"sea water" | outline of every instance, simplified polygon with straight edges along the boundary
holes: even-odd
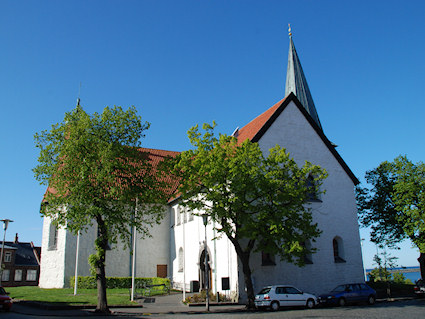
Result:
[[[407,271],[405,270],[414,269],[418,269],[418,267],[399,267],[395,268],[388,269],[390,270],[396,270],[403,274],[404,275],[406,279],[410,279],[413,284],[418,280],[421,278],[420,271],[412,271],[414,272]],[[374,269],[366,269],[366,272],[369,273],[369,272]]]

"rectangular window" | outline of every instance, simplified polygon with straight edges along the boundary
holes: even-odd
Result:
[[[181,221],[181,214],[180,209],[181,208],[177,207],[176,212],[176,225],[180,225]]]
[[[15,270],[14,282],[15,281],[22,281],[22,270],[20,269],[19,269]]]
[[[55,250],[57,249],[57,245],[58,229],[56,225],[52,223],[51,223],[49,227],[49,237],[48,250]]]
[[[12,257],[12,253],[10,252],[5,252],[4,261],[5,262],[11,262]]]
[[[2,273],[2,281],[9,281],[10,274],[10,270],[8,269],[4,269]]]
[[[187,214],[186,209],[184,209],[182,215],[183,213],[183,223],[186,223],[187,221]]]
[[[27,270],[27,274],[26,279],[28,281],[36,281],[37,274],[37,270]]]
[[[274,256],[269,253],[263,252],[261,253],[262,261],[262,266],[275,266],[276,264],[274,260]]]

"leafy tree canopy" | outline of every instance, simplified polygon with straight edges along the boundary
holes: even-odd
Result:
[[[397,247],[398,243],[408,237],[419,250],[421,254],[419,260],[421,267],[422,279],[425,275],[425,164],[421,162],[415,164],[404,156],[399,156],[392,162],[383,162],[376,168],[366,173],[366,180],[370,187],[357,187],[356,194],[359,213],[359,218],[362,225],[372,229],[371,236],[372,241],[378,244],[385,244],[391,247]]]
[[[194,149],[180,153],[174,171],[181,178],[180,191],[182,204],[207,216],[216,223],[216,229],[219,235],[226,235],[233,244],[243,267],[249,302],[248,306],[252,306],[254,295],[249,264],[251,252],[262,251],[279,256],[283,260],[303,265],[305,255],[310,252],[305,244],[306,240],[318,237],[321,232],[313,219],[306,203],[312,193],[318,194],[320,185],[327,173],[319,167],[307,162],[300,168],[285,150],[279,146],[270,149],[266,157],[258,145],[247,140],[239,144],[236,138],[222,134],[217,138],[214,134],[215,123],[203,125],[204,133],[200,132],[198,126],[191,128],[187,134]]]
[[[124,243],[129,243],[130,231],[131,227],[136,227],[140,235],[148,235],[150,226],[162,219],[163,204],[167,196],[164,191],[167,187],[159,176],[161,172],[153,166],[148,154],[139,149],[141,138],[149,127],[149,123],[143,123],[134,106],[124,111],[121,107],[106,107],[102,113],[87,114],[79,104],[73,111],[65,114],[64,122],[53,125],[51,129],[35,134],[36,147],[40,149],[38,164],[33,170],[36,179],[48,187],[44,200],[47,205],[42,205],[41,214],[50,217],[59,225],[66,226],[69,230],[75,233],[86,228],[96,222],[98,229],[98,237],[95,244],[98,253],[89,257],[99,279],[104,281],[105,250],[107,246],[121,238]],[[106,311],[106,292],[102,291],[104,303],[99,306],[101,311]],[[139,204],[138,214],[134,214],[137,199]]]
[[[102,114],[96,113],[89,115],[78,105],[73,111],[66,114],[63,122],[53,125],[51,130],[35,134],[36,145],[40,150],[39,163],[33,170],[36,179],[49,187],[44,199],[48,203],[42,211],[43,215],[52,217],[59,225],[63,225],[75,233],[88,227],[100,215],[108,229],[108,241],[115,242],[118,236],[128,239],[129,226],[136,226],[141,234],[146,234],[150,224],[157,222],[161,215],[157,215],[159,206],[151,205],[151,209],[140,209],[141,213],[134,217],[134,211],[127,206],[135,204],[135,199],[139,198],[139,208],[145,203],[157,203],[166,198],[166,194],[156,191],[165,186],[155,174],[147,153],[138,148],[145,131],[149,128],[149,123],[143,123],[134,106],[124,111],[121,107],[105,108]],[[51,207],[63,208],[65,204],[68,209],[59,212]]]

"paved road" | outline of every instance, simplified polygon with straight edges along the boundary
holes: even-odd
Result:
[[[281,310],[277,312],[257,312],[253,313],[239,312],[188,315],[182,314],[167,315],[161,314],[149,316],[152,318],[171,318],[175,319],[184,318],[194,318],[223,319],[227,318],[234,319],[260,319],[265,318],[270,319],[285,318],[293,319],[298,318],[327,319],[331,318],[356,319],[362,319],[366,318],[371,319],[388,319],[425,319],[425,300],[408,300],[406,301],[386,302],[377,304],[373,306],[362,305],[342,307],[324,308],[318,308],[310,310],[304,309],[291,309]]]
[[[184,318],[195,318],[222,319],[226,318],[237,319],[260,319],[265,318],[269,319],[280,318],[312,318],[316,319],[325,318],[339,318],[350,319],[371,318],[369,319],[381,318],[408,319],[425,318],[425,299],[409,300],[389,302],[382,302],[372,306],[362,305],[343,307],[305,309],[286,309],[275,312],[263,311],[265,312],[247,312],[243,311],[239,308],[223,308],[223,313],[218,307],[212,308],[213,313],[204,313],[204,308],[186,308],[186,312],[178,312],[168,311],[165,313],[160,313],[161,308],[158,308],[156,313],[152,313],[144,312],[148,309],[139,308],[139,311],[129,312],[125,312],[125,309],[118,309],[114,316],[95,316],[91,313],[86,311],[76,312],[75,310],[49,313],[43,312],[38,313],[22,312],[18,313],[19,307],[8,313],[0,313],[0,317],[6,319],[37,319],[43,317],[54,319],[58,318],[81,319],[81,316],[100,318],[171,318],[175,319]]]

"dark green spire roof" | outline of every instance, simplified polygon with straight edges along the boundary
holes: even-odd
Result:
[[[293,92],[306,110],[317,124],[321,130],[322,128],[320,122],[305,76],[292,39],[292,35],[290,32],[290,42],[288,58],[287,75],[286,79],[285,96],[287,96],[292,92]]]

